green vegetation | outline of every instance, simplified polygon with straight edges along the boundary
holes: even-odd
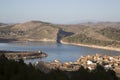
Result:
[[[13,26],[7,26],[9,27],[4,27],[0,28],[0,35],[9,35],[10,31],[11,33],[11,27]]]
[[[26,32],[17,30],[14,30],[10,29],[14,26],[12,24],[11,26],[3,27],[0,28],[0,36],[3,37],[9,36],[9,37],[14,35],[19,36],[20,35],[21,36],[26,34]]]
[[[105,70],[102,66],[98,64],[95,70],[91,71],[89,69],[85,69],[82,67],[77,71],[76,72],[72,72],[71,80],[118,80],[118,78],[116,76],[114,71],[112,70]]]
[[[106,27],[108,28],[105,28],[99,31],[99,33],[100,33],[105,36],[111,39],[120,41],[120,29],[114,28],[108,27],[110,28]]]
[[[8,60],[5,56],[4,58],[4,55],[1,55],[0,60],[0,80],[45,80],[41,78],[43,77],[41,77],[43,73],[38,70],[35,69],[31,64],[27,65],[25,64],[23,60],[16,61],[12,60]]]
[[[46,74],[44,73],[32,66],[32,64],[26,65],[28,64],[25,64],[23,60],[19,59],[21,60],[16,61],[12,60],[8,60],[4,55],[1,55],[0,58],[0,80],[118,80],[118,78],[116,76],[114,71],[110,70],[105,70],[102,66],[98,65],[95,70],[91,71],[87,69],[85,69],[82,67],[77,71],[72,72],[68,72],[57,70],[53,70],[49,73]]]
[[[106,46],[110,46],[119,47],[118,43],[119,45],[120,43],[120,42],[114,41],[103,41],[94,39],[90,37],[88,37],[84,34],[76,34],[78,35],[74,35],[69,37],[67,37],[62,40],[68,42],[73,43],[77,43],[88,44],[93,45],[91,44],[95,45]]]

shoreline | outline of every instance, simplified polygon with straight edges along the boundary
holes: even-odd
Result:
[[[60,40],[61,45],[62,44],[66,44],[78,46],[82,46],[92,48],[102,49],[107,50],[116,51],[120,52],[120,48],[107,47],[95,45],[91,45],[83,44],[77,43],[79,44],[75,43],[72,43],[66,42],[62,40]],[[31,39],[24,39],[26,40],[22,39],[23,40],[19,39],[12,40],[10,39],[4,39],[4,41],[3,40],[2,38],[2,42],[1,40],[0,43],[3,42],[26,42],[27,41],[28,42],[32,41],[36,41],[40,42],[38,41],[45,42],[57,42],[55,40],[49,39],[41,39],[37,40]]]
[[[107,47],[94,45],[81,44],[80,43],[76,44],[78,43],[72,43],[66,42],[61,40],[60,42],[63,44],[66,44],[78,46],[82,46],[92,48],[102,49],[107,50],[116,51],[120,52],[120,48]]]
[[[41,42],[56,42],[56,40],[52,39],[45,39],[47,38],[41,39],[29,39],[31,38],[27,39],[26,38],[18,39],[11,39],[7,38],[9,39],[4,38],[0,38],[0,43],[5,42],[9,43],[10,42],[28,42],[32,41]]]
[[[39,40],[31,39],[26,39],[26,41],[36,41],[47,42],[55,42],[57,40],[49,39],[37,39]]]

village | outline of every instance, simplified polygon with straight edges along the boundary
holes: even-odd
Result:
[[[49,62],[39,61],[35,63],[35,66],[46,73],[47,73],[51,70],[58,69],[64,71],[75,71],[79,70],[82,65],[86,70],[88,68],[90,71],[95,69],[97,65],[98,64],[102,65],[106,70],[110,69],[115,71],[117,75],[120,75],[120,56],[113,56],[103,55],[95,54],[97,55],[92,55],[82,56],[78,59],[77,60],[76,62],[67,62],[63,63],[58,60],[54,60],[53,62]]]

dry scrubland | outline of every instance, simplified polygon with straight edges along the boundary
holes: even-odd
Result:
[[[87,45],[95,45],[103,47],[109,47],[114,49],[115,48],[119,49],[120,47],[120,22],[108,22],[90,23],[84,23],[73,25],[63,25],[53,24],[45,22],[39,21],[31,21],[27,22],[18,24],[11,24],[13,25],[5,24],[0,23],[0,35],[1,41],[47,41],[60,42],[61,40],[68,43],[84,44]]]

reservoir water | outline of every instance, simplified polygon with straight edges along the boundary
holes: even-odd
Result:
[[[52,61],[56,59],[61,61],[62,62],[66,62],[70,61],[73,62],[77,60],[80,56],[95,54],[97,53],[107,55],[120,55],[120,52],[107,50],[99,49],[85,47],[79,46],[68,45],[56,43],[42,42],[14,42],[10,43],[0,43],[0,50],[6,50],[21,51],[38,51],[40,50],[48,54],[48,57],[47,57],[41,60],[48,61]],[[38,60],[39,59],[32,59],[34,60],[29,60],[30,62],[34,62]]]

